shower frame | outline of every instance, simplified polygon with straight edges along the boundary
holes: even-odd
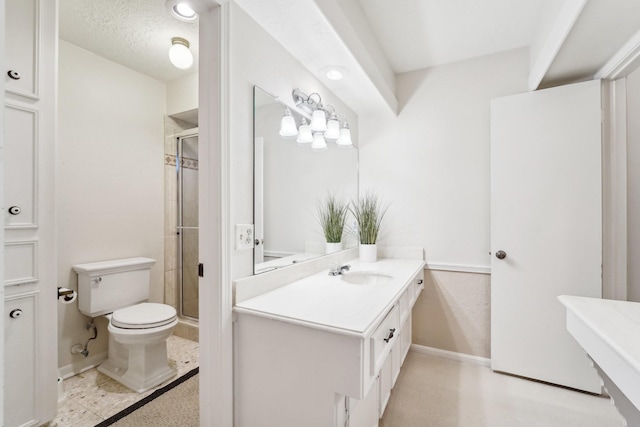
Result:
[[[176,162],[177,198],[177,214],[175,231],[177,236],[176,255],[176,259],[179,273],[177,282],[178,294],[177,308],[179,316],[185,318],[195,321],[199,321],[199,312],[197,317],[184,313],[184,278],[185,274],[184,265],[184,230],[199,230],[199,226],[184,226],[183,180],[183,167],[182,163],[183,155],[183,141],[190,138],[199,138],[198,128],[188,129],[176,134]]]

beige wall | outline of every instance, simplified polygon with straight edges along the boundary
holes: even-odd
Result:
[[[413,328],[412,332],[414,344],[482,357],[490,359],[490,275],[486,274],[466,273],[445,271],[425,270],[425,287],[413,308]]]
[[[164,142],[163,121],[166,95],[164,84],[60,40],[59,65],[58,149],[56,189],[58,256],[58,284],[77,289],[77,277],[71,267],[78,263],[138,256],[145,256],[158,260],[152,271],[151,301],[163,302],[164,262],[164,189],[163,160]],[[81,314],[74,305],[59,305],[59,367],[85,361],[81,355],[71,355],[70,350],[73,344],[85,342],[91,335],[84,327],[89,318]],[[104,319],[99,319],[99,337],[88,346],[92,356],[107,350],[107,334]]]

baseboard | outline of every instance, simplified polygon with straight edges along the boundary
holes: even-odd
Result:
[[[455,352],[425,346],[416,344],[411,344],[410,350],[419,353],[447,359],[462,362],[468,363],[490,368],[491,366],[491,360],[487,358]]]
[[[64,379],[71,377],[93,368],[97,366],[105,360],[107,359],[108,352],[102,352],[97,354],[88,356],[77,362],[59,368],[59,375]]]

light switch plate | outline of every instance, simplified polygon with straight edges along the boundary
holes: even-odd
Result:
[[[235,246],[236,250],[250,249],[254,249],[254,228],[253,224],[236,224],[236,231]]]

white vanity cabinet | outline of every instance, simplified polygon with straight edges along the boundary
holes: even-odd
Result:
[[[387,283],[368,285],[347,284],[339,277],[331,277],[324,271],[236,304],[234,331],[236,425],[240,427],[326,427],[330,426],[371,427],[377,426],[411,342],[411,309],[422,287],[424,261],[387,259],[371,264],[351,263],[354,270],[379,270],[394,277]]]

